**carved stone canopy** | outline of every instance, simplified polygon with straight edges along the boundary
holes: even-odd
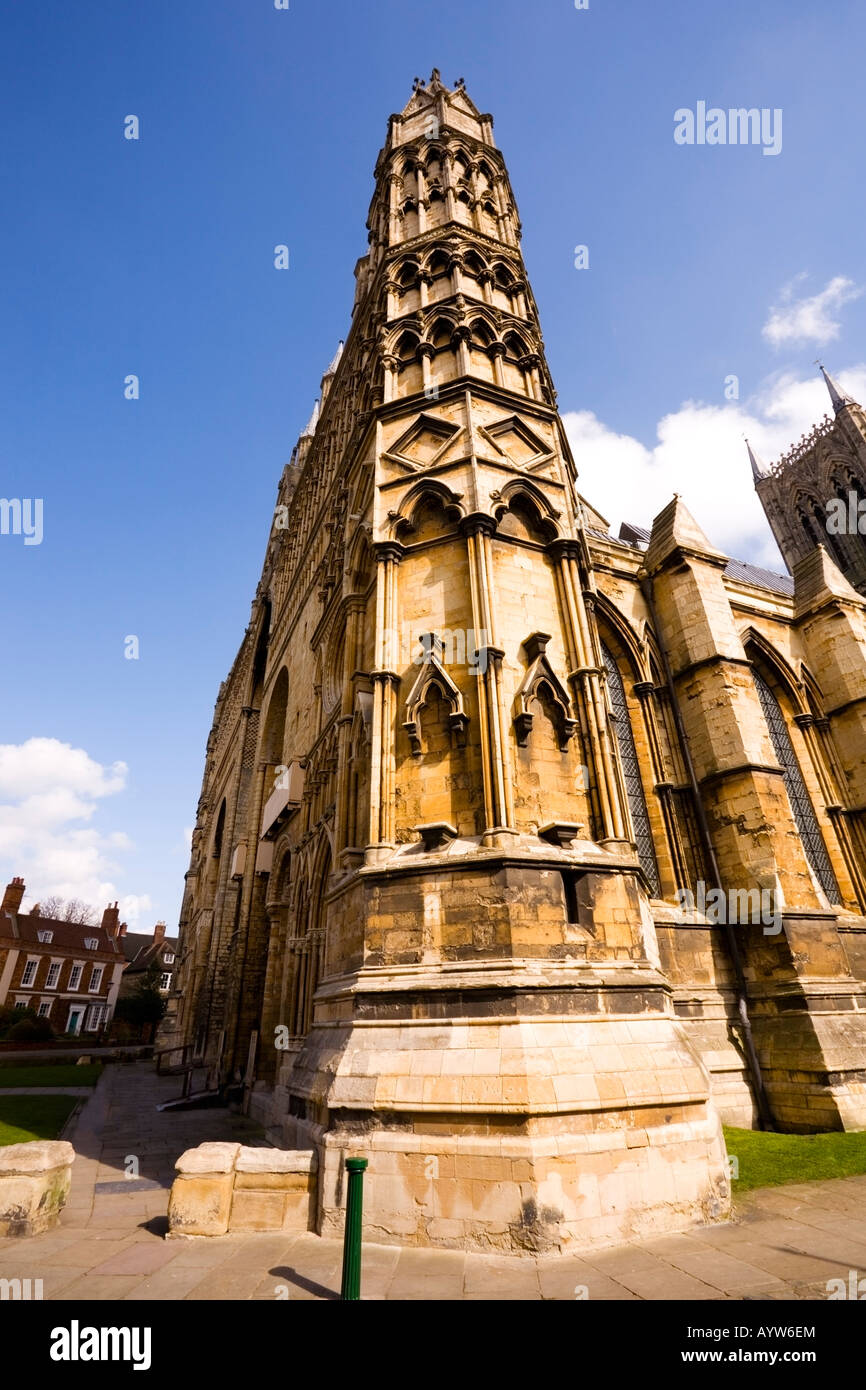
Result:
[[[406,702],[407,718],[404,725],[410,740],[413,754],[420,755],[423,751],[421,732],[421,712],[426,704],[430,691],[435,686],[450,706],[449,721],[453,743],[458,747],[465,747],[469,718],[464,709],[462,694],[443,665],[444,643],[435,633],[424,633],[419,638],[424,656],[421,668]]]
[[[523,747],[527,745],[534,717],[531,705],[542,689],[546,689],[554,706],[560,751],[566,751],[577,726],[577,721],[572,717],[570,700],[566,690],[553,668],[546,654],[546,648],[550,638],[549,634],[534,632],[527,637],[522,644],[529,661],[528,668],[515,697],[513,719],[518,745]]]

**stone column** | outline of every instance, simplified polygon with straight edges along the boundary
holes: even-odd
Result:
[[[514,834],[513,790],[507,729],[502,704],[501,663],[505,653],[496,645],[492,566],[491,537],[497,528],[494,519],[485,514],[477,513],[463,519],[462,528],[466,536],[473,618],[477,643],[482,641],[477,677],[480,730],[484,782],[485,828],[495,844],[504,829]]]
[[[558,539],[548,549],[557,567],[566,616],[566,628],[570,641],[570,678],[574,702],[579,712],[593,766],[593,777],[598,801],[599,837],[602,842],[620,842],[631,839],[626,803],[617,765],[604,696],[603,673],[595,626],[587,612],[580,570],[580,545],[577,539]]]
[[[365,601],[359,596],[353,596],[345,606],[346,635],[343,656],[342,698],[339,725],[338,770],[335,827],[335,864],[339,866],[341,853],[348,846],[347,829],[349,810],[350,744],[354,710],[354,673],[357,668],[358,634],[365,610]]]
[[[391,852],[395,842],[394,813],[396,692],[400,680],[394,668],[396,661],[394,646],[397,640],[396,570],[402,557],[402,548],[397,542],[380,542],[374,548],[377,561],[376,628],[376,669],[372,672],[373,694],[371,765],[371,830],[376,837],[366,851],[365,862],[374,863]]]

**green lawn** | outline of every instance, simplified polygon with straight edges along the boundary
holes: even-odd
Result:
[[[724,1132],[729,1156],[738,1162],[732,1169],[732,1189],[734,1196],[753,1188],[844,1177],[866,1173],[866,1132],[830,1132],[811,1135],[788,1135],[725,1127]]]
[[[0,1097],[0,1146],[28,1142],[40,1139],[53,1139],[57,1137],[71,1112],[79,1102],[75,1097],[47,1095],[33,1096]]]
[[[102,1063],[92,1063],[79,1066],[72,1064],[53,1064],[45,1066],[16,1064],[0,1066],[0,1090],[12,1087],[43,1087],[53,1089],[68,1086],[95,1086],[102,1070]]]

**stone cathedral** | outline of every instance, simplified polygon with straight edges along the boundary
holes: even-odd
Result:
[[[522,262],[518,210],[489,116],[434,72],[390,123],[379,160],[349,334],[323,377],[317,406],[284,472],[249,626],[216,703],[181,918],[181,994],[174,1042],[208,1069],[214,1085],[237,1084],[277,1145],[316,1151],[315,1230],[342,1230],[345,1156],[366,1156],[365,1228],[370,1239],[463,1248],[554,1252],[725,1217],[730,1189],[720,1121],[798,1131],[866,1128],[866,604],[816,532],[799,531],[792,580],[733,560],[718,551],[676,496],[647,530],[626,525],[617,538],[581,494],[544,354],[538,313]],[[845,433],[866,440],[864,412],[846,402]]]

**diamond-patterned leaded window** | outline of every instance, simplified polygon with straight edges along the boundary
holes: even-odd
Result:
[[[652,896],[660,897],[661,893],[656,856],[623,681],[618,665],[607,647],[603,646],[602,651],[610,697],[615,735],[619,752],[639,860],[649,882]]]
[[[758,670],[753,668],[754,679],[776,757],[781,767],[793,815],[808,861],[830,902],[839,903],[841,898],[838,886],[822,836],[815,811],[799,766],[781,708],[772,690]]]

